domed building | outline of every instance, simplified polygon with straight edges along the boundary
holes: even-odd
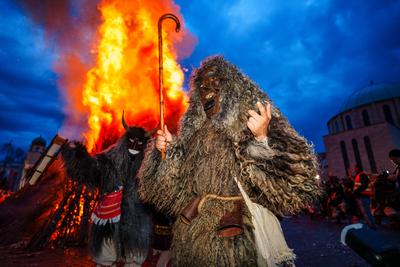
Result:
[[[342,106],[339,113],[331,118],[327,123],[329,134],[323,137],[326,150],[326,157],[328,164],[327,174],[333,176],[344,177],[350,174],[354,174],[354,166],[358,163],[366,172],[373,173],[378,173],[386,169],[393,170],[394,166],[389,160],[388,153],[391,149],[400,148],[400,84],[376,84],[370,83],[370,85],[355,91]]]

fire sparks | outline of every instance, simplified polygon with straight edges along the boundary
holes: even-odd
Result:
[[[90,216],[88,215],[94,206],[97,193],[90,190],[85,186],[79,184],[78,182],[68,179],[65,185],[62,200],[54,207],[47,226],[45,232],[52,231],[49,241],[53,243],[80,243],[86,236],[87,228],[87,224]]]
[[[122,133],[121,117],[124,109],[128,124],[141,126],[150,129],[156,127],[159,122],[158,64],[158,37],[157,26],[158,18],[163,14],[176,8],[168,0],[156,5],[142,1],[128,1],[105,0],[100,3],[99,7],[102,17],[102,22],[98,31],[99,40],[97,48],[97,55],[96,66],[90,69],[87,75],[83,90],[83,104],[88,112],[88,130],[84,135],[86,139],[88,150],[97,151],[103,149],[108,138],[115,139]],[[164,83],[165,99],[165,121],[173,130],[179,118],[186,109],[186,97],[182,87],[184,76],[176,60],[177,56],[172,45],[180,39],[172,36],[177,34],[167,21],[163,36]]]
[[[182,25],[183,21],[179,14],[179,7],[170,0],[154,1],[130,0],[99,0],[98,11],[93,7],[92,1],[64,1],[42,0],[38,6],[37,1],[22,1],[34,19],[43,25],[52,41],[57,43],[59,56],[54,68],[59,75],[59,83],[65,102],[64,111],[67,117],[61,132],[73,140],[80,139],[83,132],[88,150],[95,153],[114,143],[124,130],[120,120],[124,110],[126,122],[130,125],[141,126],[148,130],[159,125],[158,50],[158,20],[164,13],[173,13],[179,17]],[[52,209],[43,231],[31,240],[32,247],[41,248],[49,243],[57,244],[84,243],[89,215],[98,197],[98,192],[90,190],[72,179],[66,179],[64,191]],[[177,122],[187,107],[185,94],[182,88],[184,76],[177,61],[178,55],[184,57],[189,55],[196,41],[183,27],[179,33],[174,32],[174,25],[170,20],[164,24],[163,42],[165,121],[171,131],[176,130]],[[89,52],[95,56],[94,64],[89,59]],[[101,23],[97,26],[99,13],[101,17]],[[55,170],[62,169],[53,163]],[[66,178],[63,172],[62,179]]]

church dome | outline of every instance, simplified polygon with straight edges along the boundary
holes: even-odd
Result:
[[[46,147],[46,142],[44,138],[40,136],[40,137],[35,138],[32,142],[31,146],[37,145],[35,146],[41,146]]]
[[[367,104],[380,101],[397,97],[400,97],[400,83],[392,84],[385,84],[371,84],[370,85],[355,91],[347,100],[341,108],[341,113],[358,107]]]

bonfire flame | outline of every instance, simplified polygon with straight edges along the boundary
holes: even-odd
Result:
[[[97,30],[95,54],[96,58],[94,67],[88,66],[86,60],[88,53],[86,38],[92,36],[89,32],[92,28],[91,18],[94,13],[90,8],[92,4],[86,1],[73,1],[80,6],[78,10],[88,16],[70,17],[70,9],[67,0],[63,1],[43,0],[38,7],[36,1],[23,1],[35,19],[42,18],[41,6],[46,10],[57,11],[48,13],[43,22],[50,36],[55,37],[63,51],[54,69],[60,74],[60,85],[67,100],[65,110],[67,117],[64,132],[74,134],[75,139],[81,132],[82,127],[86,127],[85,137],[88,150],[94,153],[100,151],[116,141],[124,131],[121,120],[123,110],[128,124],[143,127],[148,130],[157,126],[160,120],[159,111],[158,67],[158,34],[157,23],[159,18],[166,13],[178,14],[179,8],[170,0],[156,1],[126,0],[101,0],[98,8],[102,17],[100,26]],[[64,193],[59,203],[55,205],[45,229],[33,242],[38,247],[45,245],[49,240],[54,243],[79,242],[84,238],[89,215],[99,194],[68,178],[65,184]],[[187,106],[187,99],[182,88],[184,76],[177,61],[177,52],[174,45],[186,43],[179,52],[181,56],[187,56],[196,41],[183,29],[177,35],[172,21],[167,21],[163,24],[164,98],[166,123],[172,131],[176,130],[176,125]],[[87,122],[83,126],[80,119],[87,114]],[[70,36],[79,36],[73,41]],[[78,129],[79,133],[74,132],[74,126]]]
[[[83,104],[88,110],[88,130],[84,135],[87,142],[87,146],[90,151],[98,151],[105,148],[111,139],[116,140],[124,130],[120,120],[124,109],[126,118],[129,125],[138,125],[148,129],[156,127],[159,123],[158,61],[157,40],[158,40],[157,21],[165,7],[157,9],[153,4],[146,4],[142,1],[138,3],[125,2],[124,6],[116,4],[119,1],[102,1],[99,7],[102,17],[102,23],[99,29],[99,40],[97,55],[96,66],[89,70],[83,91]],[[175,124],[186,109],[186,97],[182,88],[184,75],[179,65],[176,61],[177,55],[173,48],[173,41],[169,32],[176,33],[171,29],[173,25],[169,22],[163,35],[164,84],[165,96],[165,116],[167,124],[174,130],[176,128]],[[135,5],[134,11],[126,5]]]

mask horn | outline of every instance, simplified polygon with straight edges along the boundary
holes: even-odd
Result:
[[[129,127],[126,122],[124,118],[124,109],[123,111],[122,117],[122,121],[123,127],[124,127],[126,131],[127,129],[128,131]]]
[[[157,127],[145,133],[145,137],[146,137],[150,138],[158,129],[159,128],[157,125]]]

